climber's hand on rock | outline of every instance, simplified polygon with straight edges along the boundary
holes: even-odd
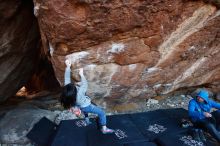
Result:
[[[80,68],[79,70],[79,74],[82,75],[83,75],[83,68]]]
[[[67,60],[66,58],[65,63],[67,67],[71,67],[71,62],[68,58]]]

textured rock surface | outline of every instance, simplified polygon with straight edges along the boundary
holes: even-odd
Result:
[[[47,56],[44,56],[42,52],[38,61],[36,68],[35,66],[34,72],[31,77],[27,84],[25,85],[26,89],[26,94],[33,94],[37,93],[41,91],[51,91],[49,92],[59,91],[60,87],[60,86],[55,76],[51,62],[48,60]]]
[[[214,91],[220,90],[220,63],[219,59],[220,55],[220,11],[215,6],[207,4],[201,1],[163,0],[132,0],[128,1],[124,0],[76,0],[72,1],[68,0],[35,0],[35,14],[38,18],[44,50],[50,53],[56,76],[62,86],[63,82],[64,66],[64,59],[69,58],[72,62],[72,74],[74,79],[79,80],[77,69],[83,67],[86,75],[89,81],[89,89],[88,94],[96,98],[98,103],[113,109],[116,104],[127,103],[129,107],[135,107],[129,103],[142,98],[153,97],[162,94],[167,94],[179,89],[200,86],[210,87]]]
[[[3,101],[9,97],[13,95],[27,82],[36,63],[39,52],[38,45],[40,37],[39,32],[37,21],[33,14],[33,3],[28,0],[11,0],[3,1],[5,0],[0,0],[0,27],[1,25],[0,34],[0,88],[0,101]]]
[[[42,117],[46,117],[52,121],[54,121],[56,114],[53,112],[48,110],[44,110],[36,107],[32,105],[22,105],[18,107],[17,107],[14,109],[9,111],[5,114],[3,118],[0,119],[0,139],[1,143],[6,144],[15,144],[24,145],[31,141],[29,141],[26,136],[28,132],[32,129],[34,124],[39,121]]]

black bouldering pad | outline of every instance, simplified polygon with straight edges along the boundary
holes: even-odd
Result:
[[[52,144],[52,146],[86,146],[88,145],[87,140],[87,134],[90,129],[93,131],[96,131],[97,129],[96,125],[94,121],[91,122],[93,123],[87,126],[85,122],[86,121],[82,119],[78,119],[76,120],[67,120],[61,121],[60,125],[59,125],[57,134],[56,135]]]
[[[141,120],[142,121],[144,125],[145,121],[152,121],[152,120],[154,121],[160,119],[166,118],[166,116],[163,111],[164,110],[156,110],[152,111],[139,113],[130,114],[130,117],[133,122],[137,125],[138,124],[140,124]],[[137,122],[138,120],[138,123]]]
[[[51,145],[51,144],[56,133],[57,125],[45,117],[43,117],[43,118],[39,120],[39,123],[38,121],[27,135],[27,138],[31,140],[31,141],[37,145],[42,146],[46,146]]]
[[[140,146],[144,145],[148,146],[155,146],[155,144],[148,141],[152,141],[151,142],[159,137],[166,136],[172,134],[174,135],[181,132],[187,130],[180,126],[180,122],[182,118],[187,118],[187,111],[183,109],[162,109],[158,110],[142,113],[130,114],[107,116],[107,126],[115,130],[115,134],[111,134],[103,135],[98,128],[96,123],[96,119],[91,119],[92,123],[88,126],[85,125],[85,121],[83,119],[75,120],[70,120],[62,121],[58,127],[56,135],[52,144],[52,146],[136,146],[136,145]]]
[[[103,134],[98,130],[90,130],[90,132],[89,130],[87,134],[88,140],[88,146],[123,146],[123,144],[119,143],[115,137],[115,136],[114,132],[113,134]]]
[[[208,139],[207,140],[209,141],[205,142],[201,142],[195,141],[189,133],[188,131],[184,131],[182,132],[181,132],[173,134],[169,134],[158,137],[155,139],[156,143],[158,143],[159,146],[217,146],[219,145],[214,142]]]
[[[150,141],[154,140],[157,137],[165,134],[179,132],[186,129],[181,127],[180,122],[176,122],[179,121],[175,118],[172,118],[170,117],[161,110],[156,110],[151,112],[139,113],[130,115],[132,120],[145,137]],[[179,120],[181,120],[180,118]]]
[[[180,120],[183,119],[188,119],[189,118],[188,113],[188,111],[182,108],[175,108],[171,109],[164,109],[160,110],[166,115],[167,115],[167,117],[174,119]]]
[[[156,146],[158,145],[152,142],[136,142],[132,143],[124,144],[124,146]]]
[[[136,127],[132,121],[130,120],[130,116],[128,115],[115,115],[113,116],[108,116],[107,119],[107,126],[115,130],[115,134],[104,135],[99,131],[90,131],[88,134],[89,146],[96,146],[111,145],[111,143],[118,144],[122,144],[132,142],[142,141],[146,141],[146,139]]]

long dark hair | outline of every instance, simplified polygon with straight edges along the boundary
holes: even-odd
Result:
[[[62,90],[62,92],[60,98],[61,105],[65,108],[63,109],[67,109],[71,108],[71,107],[76,105],[76,102],[77,90],[74,84],[70,83],[70,84],[65,85]]]

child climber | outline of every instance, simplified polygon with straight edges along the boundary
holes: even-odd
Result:
[[[77,84],[76,86],[72,83],[71,82],[71,71],[70,66],[71,68],[71,63],[68,59],[65,61],[66,67],[65,72],[64,85],[62,93],[60,99],[60,101],[62,105],[65,109],[69,109],[78,116],[79,115],[81,114],[81,110],[86,115],[88,115],[88,113],[93,113],[98,115],[99,119],[99,125],[101,125],[101,132],[104,134],[114,133],[114,130],[110,129],[106,127],[106,115],[104,111],[100,108],[91,103],[91,101],[90,97],[86,96],[86,92],[88,87],[88,84],[86,79],[83,73],[83,68],[80,68],[79,73],[79,74],[81,78],[81,81],[78,86]]]

